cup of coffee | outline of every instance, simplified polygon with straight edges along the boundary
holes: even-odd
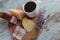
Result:
[[[23,6],[23,8],[24,12],[28,15],[26,16],[33,17],[34,17],[38,15],[38,7],[37,9],[38,5],[37,2],[33,1],[30,1],[26,2]]]

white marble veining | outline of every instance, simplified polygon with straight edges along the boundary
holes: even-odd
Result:
[[[58,40],[60,36],[59,34],[60,32],[57,32],[57,30],[60,30],[60,23],[55,23],[51,21],[51,23],[50,21],[47,25],[47,29],[49,29],[48,33],[47,31],[46,33],[46,29],[44,29],[41,35],[40,34],[37,40]],[[54,15],[56,13],[54,12],[59,12],[60,10],[60,0],[41,0],[41,3],[40,8],[43,8],[41,9],[46,10],[44,17],[46,17],[49,13],[50,15],[50,17]],[[3,11],[9,13],[8,11],[10,8],[14,8],[13,9],[17,7],[18,6],[23,6],[21,5],[25,3],[24,2],[28,1],[26,0],[10,0],[4,4],[3,7],[4,8],[0,8],[0,12]],[[0,31],[3,29],[7,28],[1,35],[0,33],[0,40],[12,40],[10,39],[11,37],[9,33],[9,31],[7,25],[6,27],[0,25]],[[54,35],[57,35],[55,38]],[[3,34],[3,35],[2,36],[2,34]]]

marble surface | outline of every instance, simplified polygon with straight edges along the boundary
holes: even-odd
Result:
[[[47,28],[45,30],[44,28],[42,34],[39,35],[37,39],[38,40],[59,40],[60,34],[59,36],[60,32],[59,29],[60,31],[60,22],[56,23],[52,22],[54,21],[49,21],[47,24]],[[44,18],[48,17],[47,16],[48,15],[50,14],[50,17],[46,19],[48,20],[49,19],[55,14],[55,13],[60,11],[60,0],[41,0],[41,4],[40,2],[41,5],[40,6],[41,10],[45,10],[44,14]],[[8,9],[9,10],[11,8],[15,9],[17,6],[22,6],[24,3],[25,2],[28,0],[21,0],[23,1],[19,0],[9,0],[8,2],[4,3],[3,7],[1,8],[0,9],[0,13],[1,11],[9,13]],[[3,23],[3,20],[0,20],[0,31],[4,30],[2,31],[4,32],[0,33],[0,40],[11,40],[11,37],[9,33],[8,27],[7,23],[8,24],[6,21],[7,24],[2,25],[4,22],[5,24],[5,20]],[[47,32],[45,31],[48,30]]]

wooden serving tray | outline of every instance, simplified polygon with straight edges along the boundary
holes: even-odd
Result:
[[[42,32],[43,28],[41,28],[37,33],[36,29],[37,25],[35,25],[31,32],[27,32],[24,36],[22,40],[34,40],[38,34],[40,34]],[[12,32],[13,33],[16,26],[19,25],[21,26],[21,21],[20,23],[19,19],[16,25],[14,25],[10,23],[9,24],[9,29],[12,36]],[[37,17],[36,17],[32,19],[34,23],[35,22],[36,24],[37,18]],[[17,38],[16,40],[18,40]]]

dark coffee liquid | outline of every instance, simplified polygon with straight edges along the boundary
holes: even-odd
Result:
[[[24,9],[26,12],[30,12],[34,11],[36,7],[36,3],[32,2],[29,2],[25,4]]]

